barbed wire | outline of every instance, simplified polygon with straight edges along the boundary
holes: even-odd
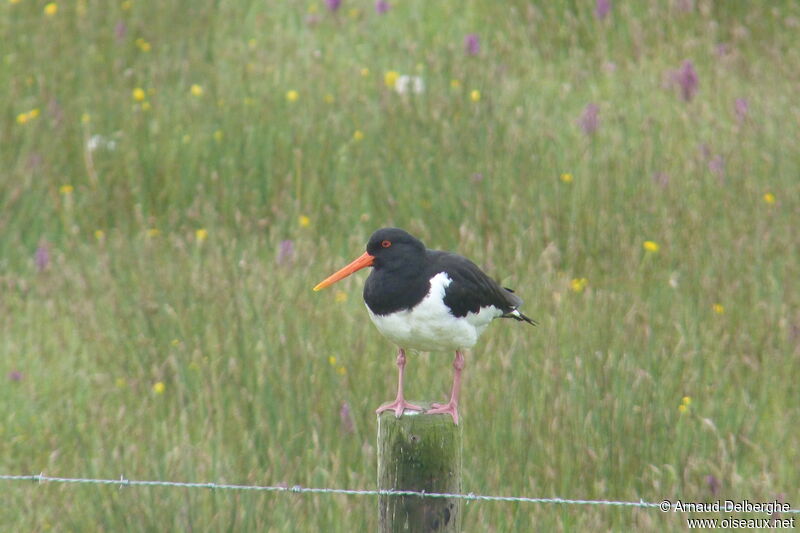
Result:
[[[422,491],[394,490],[320,488],[284,485],[246,485],[210,482],[183,482],[152,480],[131,480],[121,476],[117,479],[74,478],[49,476],[41,473],[34,475],[0,475],[0,481],[27,481],[39,483],[91,484],[124,487],[160,487],[242,491],[276,492],[306,494],[334,494],[364,496],[411,496],[427,498],[438,498],[459,499],[468,501],[483,501],[552,504],[609,506],[643,508],[657,508],[663,511],[665,502],[629,501],[570,499],[557,497],[545,498],[537,498],[518,496],[501,496],[453,493],[433,493]],[[787,513],[800,513],[800,509],[790,509]]]

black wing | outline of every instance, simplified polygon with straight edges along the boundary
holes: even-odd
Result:
[[[462,317],[471,312],[476,313],[483,307],[493,306],[502,311],[503,317],[510,318],[534,324],[536,323],[516,309],[524,302],[510,290],[504,288],[482,271],[479,267],[469,260],[456,254],[436,251],[429,251],[430,277],[440,272],[445,272],[452,281],[445,291],[444,302],[456,317]]]

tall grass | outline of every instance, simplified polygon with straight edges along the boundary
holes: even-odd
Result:
[[[177,1],[63,2],[48,16],[43,3],[24,0],[0,5],[0,382],[0,471],[19,473],[368,488],[376,484],[374,408],[394,393],[394,349],[368,322],[360,297],[362,275],[317,295],[312,285],[359,253],[374,228],[403,226],[434,248],[457,250],[518,291],[540,328],[495,323],[468,357],[463,412],[465,491],[494,494],[645,500],[783,499],[799,504],[800,293],[797,229],[800,225],[800,112],[796,97],[800,59],[795,37],[800,11],[796,2],[615,2],[608,19],[597,20],[592,2],[394,2],[386,15],[376,15],[371,2],[346,0],[334,14],[321,2]],[[348,531],[377,527],[377,502],[367,498],[4,484],[0,523],[12,530],[177,530]],[[609,529],[684,530],[684,516],[641,510],[480,503],[467,506],[465,524],[474,531]],[[410,398],[441,400],[449,389],[451,353],[411,356],[407,378]],[[424,79],[423,94],[399,94],[385,83],[389,71]],[[693,99],[683,99],[674,73],[690,60],[700,81]],[[598,105],[599,127],[589,135],[577,123],[589,103]],[[467,33],[479,34],[481,53],[468,55],[462,44]]]

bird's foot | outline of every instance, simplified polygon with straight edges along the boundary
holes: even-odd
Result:
[[[388,410],[395,410],[395,415],[398,419],[403,414],[404,410],[420,411],[424,410],[420,406],[407,402],[403,397],[399,397],[394,401],[381,405],[375,412],[378,414]]]
[[[450,414],[453,420],[455,425],[458,425],[459,419],[459,415],[457,409],[457,404],[451,400],[445,404],[435,403],[431,404],[432,408],[426,411],[426,414]]]

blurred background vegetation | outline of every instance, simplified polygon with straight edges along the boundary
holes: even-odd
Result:
[[[310,293],[315,283],[362,252],[368,235],[380,226],[402,226],[433,247],[464,253],[527,300],[523,310],[541,323],[535,331],[506,321],[493,325],[468,357],[463,403],[465,492],[568,498],[786,501],[799,506],[800,272],[797,229],[800,225],[799,5],[795,2],[718,2],[699,0],[508,2],[180,0],[166,3],[149,0],[52,2],[5,0],[0,9],[0,469],[3,473],[336,487],[375,488],[375,407],[393,397],[395,348],[370,325],[361,300],[362,275],[321,294]],[[377,501],[367,498],[5,483],[0,521],[12,530],[177,530],[350,531],[377,526]],[[480,503],[466,506],[465,528],[478,531],[605,529],[685,530],[685,515],[646,510]],[[451,353],[411,356],[406,387],[411,399],[440,400],[449,390]]]

